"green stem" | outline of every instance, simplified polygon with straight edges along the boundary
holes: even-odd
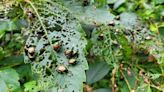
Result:
[[[132,89],[131,88],[129,83],[127,79],[121,69],[120,71],[121,73],[124,78],[130,92],[131,92]]]
[[[162,91],[164,90],[154,85],[149,84],[151,85],[150,86],[158,90]]]

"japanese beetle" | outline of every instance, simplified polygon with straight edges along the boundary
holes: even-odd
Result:
[[[120,20],[120,16],[115,16],[115,18],[116,20]]]
[[[57,72],[62,73],[64,73],[68,71],[66,67],[63,65],[61,65],[57,67]]]
[[[69,60],[68,63],[72,65],[76,64],[77,63],[76,59],[73,58]]]
[[[28,49],[28,53],[33,54],[35,52],[35,48],[33,47],[29,47]]]
[[[97,40],[103,40],[104,38],[104,34],[102,33],[98,36]]]
[[[58,52],[61,48],[61,44],[58,42],[57,42],[53,44],[53,49]]]
[[[109,26],[115,26],[115,22],[114,21],[110,21],[108,25]]]
[[[35,47],[30,47],[26,50],[28,51],[28,56],[30,60],[34,60],[35,58]]]
[[[26,11],[27,17],[31,20],[32,20],[36,17],[35,16],[31,9],[27,9]]]
[[[67,58],[71,58],[73,53],[73,51],[71,50],[66,50],[64,53]]]
[[[77,51],[73,51],[72,53],[72,57],[77,58],[78,56],[78,52]]]

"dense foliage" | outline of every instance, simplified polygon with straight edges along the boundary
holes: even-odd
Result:
[[[1,0],[0,3],[0,92],[164,92],[164,21],[164,0]]]

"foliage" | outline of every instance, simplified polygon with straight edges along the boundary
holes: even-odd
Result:
[[[34,21],[33,26],[30,27],[31,33],[29,37],[26,42],[25,51],[33,47],[35,48],[35,52],[34,52],[33,56],[28,51],[24,53],[26,54],[24,58],[26,63],[31,63],[32,65],[33,71],[39,75],[40,79],[38,85],[45,89],[45,85],[49,86],[48,87],[47,90],[51,86],[55,86],[57,90],[61,90],[65,92],[67,91],[70,92],[74,91],[77,92],[81,92],[82,88],[80,87],[84,84],[81,84],[86,80],[85,75],[85,71],[87,68],[87,62],[85,58],[84,53],[83,51],[86,44],[86,40],[82,37],[84,33],[80,33],[82,30],[77,20],[63,7],[59,5],[49,1],[37,1],[35,2],[29,2],[31,5],[33,9],[36,14],[37,19],[33,19]],[[64,74],[61,74],[56,71],[61,65],[64,65],[67,69],[68,73]],[[71,58],[75,58],[77,60],[77,64],[73,66],[68,62]],[[77,54],[77,56],[67,56],[63,54],[70,50],[72,54]],[[62,46],[57,49],[53,46],[57,44]],[[51,84],[50,80],[54,80]],[[30,57],[35,57],[33,61],[32,58]]]
[[[0,92],[76,92],[153,92],[162,92],[164,89],[164,41],[163,37],[164,35],[163,31],[164,26],[163,19],[164,19],[163,0],[2,0],[0,3],[0,75]]]

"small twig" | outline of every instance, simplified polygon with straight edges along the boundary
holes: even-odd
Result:
[[[132,91],[130,90],[132,90],[128,81],[121,69],[120,70],[120,71],[125,80],[126,83],[130,92]]]
[[[150,86],[158,90],[163,91],[164,89],[162,89],[154,85],[149,84],[151,85]]]
[[[112,92],[116,92],[116,88],[115,77],[117,68],[114,68],[112,71],[112,79],[111,77],[112,85]]]

